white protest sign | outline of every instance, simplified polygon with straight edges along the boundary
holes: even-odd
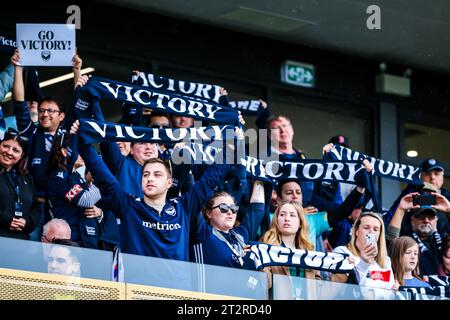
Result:
[[[20,63],[24,66],[72,66],[72,60],[75,53],[75,25],[71,24],[16,24],[16,40],[20,54]]]

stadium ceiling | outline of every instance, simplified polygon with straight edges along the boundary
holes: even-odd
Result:
[[[224,1],[198,0],[101,0],[104,2],[145,12],[152,12],[187,20],[284,41],[314,48],[324,49],[376,60],[399,64],[407,67],[423,69],[450,74],[450,1],[446,0],[425,1],[421,0],[258,0],[228,0]],[[381,8],[381,30],[369,30],[365,24],[370,15],[366,13],[367,7],[375,3]]]

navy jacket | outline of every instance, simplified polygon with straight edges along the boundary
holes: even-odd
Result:
[[[39,211],[39,204],[36,199],[36,194],[33,180],[30,174],[24,176],[20,175],[17,175],[17,180],[19,188],[19,197],[22,204],[22,209],[23,217],[26,221],[26,225],[22,232],[10,231],[9,227],[14,216],[16,199],[15,186],[12,185],[8,176],[13,173],[4,171],[3,173],[0,173],[0,236],[23,239],[29,239],[29,233],[32,232],[38,223]]]
[[[82,243],[84,247],[97,248],[99,228],[96,219],[85,217],[84,213],[85,207],[80,206],[79,199],[89,188],[87,184],[76,171],[69,174],[67,171],[53,171],[50,175],[48,186],[48,199],[50,207],[50,214],[55,218],[64,219],[69,225],[71,229],[71,239]]]
[[[100,146],[102,153],[102,158],[103,160],[122,187],[125,190],[129,193],[138,197],[142,197],[143,196],[141,184],[141,180],[143,168],[131,155],[125,156],[122,155],[118,146],[114,141],[109,143],[101,143]]]
[[[156,210],[145,203],[143,199],[131,195],[125,192],[92,147],[80,144],[79,151],[102,193],[103,200],[109,203],[115,213],[121,220],[121,240],[123,252],[127,253],[172,259],[188,261],[189,251],[189,242],[190,230],[201,230],[198,228],[200,211],[208,199],[214,194],[216,186],[222,182],[224,177],[231,169],[232,165],[213,165],[206,170],[203,176],[194,186],[192,190],[179,197],[167,201],[160,214]],[[198,234],[198,238],[205,237]]]
[[[14,113],[16,117],[18,130],[20,131],[29,138],[29,153],[28,151],[29,158],[28,162],[29,170],[34,179],[37,196],[42,197],[46,197],[47,186],[48,182],[47,168],[49,160],[49,153],[45,147],[45,131],[34,123],[31,120],[27,104],[23,100],[22,102],[14,101]]]
[[[191,254],[192,260],[198,263],[202,263],[229,267],[242,268],[236,255],[225,242],[221,241],[213,232],[213,228],[207,224],[203,218],[203,222],[200,228],[203,229],[200,233],[206,236],[201,242],[194,245],[191,249]],[[239,245],[239,242],[236,238],[235,234],[239,235],[245,244],[249,243],[257,232],[264,215],[264,203],[251,203],[250,206],[251,207],[250,212],[246,214],[240,225],[232,230],[233,232],[226,233],[222,232],[222,234],[230,243]]]

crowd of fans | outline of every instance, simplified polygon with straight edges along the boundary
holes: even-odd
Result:
[[[449,230],[450,192],[444,188],[444,166],[436,159],[425,159],[420,167],[423,186],[408,185],[387,212],[373,212],[364,184],[350,185],[343,183],[316,182],[285,179],[273,184],[248,178],[243,181],[238,178],[235,164],[194,165],[177,169],[169,163],[173,149],[184,146],[142,142],[101,142],[99,148],[80,142],[78,146],[78,159],[71,160],[70,140],[79,130],[79,121],[67,117],[69,110],[55,97],[37,96],[26,93],[23,76],[25,68],[20,65],[20,53],[16,50],[9,65],[0,75],[0,101],[12,88],[14,104],[14,121],[8,121],[0,134],[0,236],[51,243],[63,240],[84,247],[102,250],[113,250],[118,247],[125,253],[210,264],[234,268],[249,268],[246,259],[250,242],[259,242],[295,249],[344,253],[355,266],[355,275],[341,274],[293,267],[277,266],[265,268],[272,286],[271,274],[278,274],[358,284],[364,286],[396,290],[400,287],[431,287],[430,278],[438,275],[448,287],[450,270]],[[277,142],[271,150],[293,160],[307,159],[307,155],[293,145],[294,130],[291,119],[283,115],[271,114],[267,103],[261,102],[266,111],[258,114],[258,126],[269,130],[269,140]],[[194,126],[194,118],[144,110],[137,123],[124,110],[120,123],[157,128],[188,128]],[[82,59],[75,54],[73,67],[75,89],[86,84],[88,78],[80,74]],[[338,134],[322,147],[324,156],[336,145],[349,147],[348,138]],[[434,205],[422,207],[412,200],[418,194],[431,194],[436,200]],[[374,170],[367,159],[363,164],[368,174]]]

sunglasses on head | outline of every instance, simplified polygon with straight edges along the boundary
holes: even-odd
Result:
[[[3,141],[4,139],[4,141],[8,140],[13,139],[16,137],[23,142],[28,142],[28,137],[25,136],[20,134],[21,133],[12,128],[8,128],[8,129],[5,133]]]
[[[232,214],[237,214],[238,210],[239,210],[239,206],[235,205],[227,205],[224,203],[220,203],[220,204],[211,208],[211,210],[216,209],[214,208],[219,208],[220,212],[225,214],[229,212],[229,210],[230,210]]]

